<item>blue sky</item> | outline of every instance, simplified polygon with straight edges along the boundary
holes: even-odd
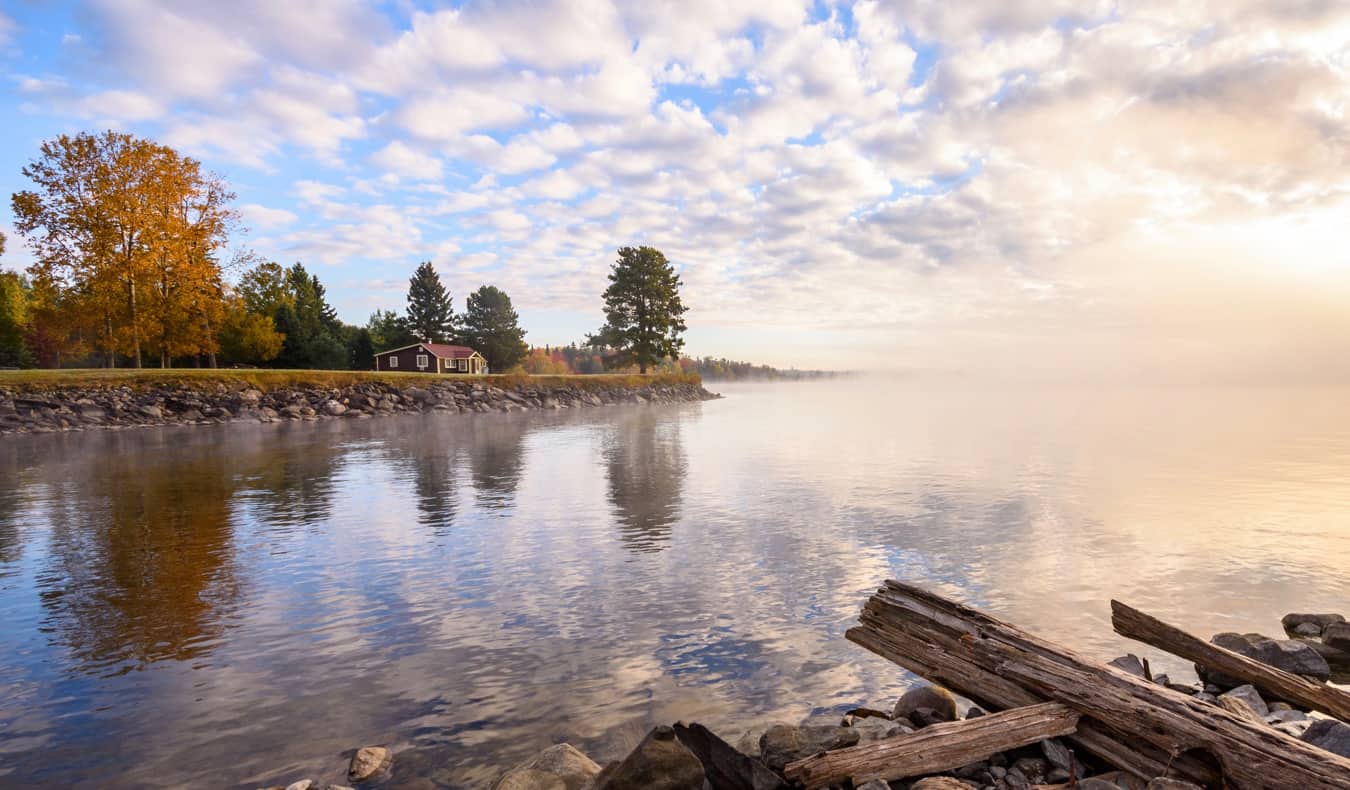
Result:
[[[1304,347],[1308,342],[1293,316],[1332,314],[1327,298],[1344,294],[1343,260],[1315,241],[1333,228],[1347,191],[1345,124],[1350,13],[1331,3],[1276,10],[1254,0],[1224,3],[1105,0],[770,2],[615,3],[599,0],[443,4],[336,0],[308,10],[292,3],[137,0],[55,3],[11,1],[0,6],[1,189],[8,194],[24,186],[19,171],[43,139],[62,133],[117,128],[153,137],[199,158],[233,184],[249,232],[235,242],[281,262],[302,261],[323,279],[344,320],[361,324],[375,308],[401,309],[407,276],[420,260],[434,260],[456,298],[487,282],[512,294],[533,343],[567,343],[598,327],[605,275],[618,245],[652,243],[680,267],[691,312],[688,351],[796,366],[885,366],[945,370],[1094,367],[1105,373],[1197,366],[1228,370],[1256,363],[1242,354],[1216,362],[1204,338],[1232,337],[1231,317],[1195,303],[1260,304],[1274,277],[1283,294],[1275,336]],[[5,201],[0,226],[11,239],[4,266],[26,264]],[[1272,261],[1272,247],[1304,261],[1292,271]],[[1289,356],[1266,340],[1261,366]]]

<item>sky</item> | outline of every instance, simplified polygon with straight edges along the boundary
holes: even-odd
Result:
[[[1055,379],[1350,382],[1350,4],[1339,0],[873,0],[802,3],[787,0],[405,2],[276,3],[269,0],[100,0],[78,3],[0,0],[0,193],[26,187],[19,171],[53,135],[113,128],[157,139],[198,158],[232,184],[248,231],[233,243],[318,273],[344,321],[362,324],[374,309],[402,309],[408,276],[419,261],[433,260],[457,302],[484,282],[508,291],[534,344],[578,341],[602,322],[600,294],[619,245],[658,246],[681,272],[689,326],[686,351],[790,367],[875,368],[956,376],[1051,377]],[[0,209],[9,269],[27,264],[6,199]]]

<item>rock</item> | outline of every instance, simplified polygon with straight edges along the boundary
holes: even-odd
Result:
[[[1191,782],[1176,779],[1159,777],[1151,780],[1146,787],[1146,790],[1205,790],[1201,787]]]
[[[769,728],[760,739],[760,750],[763,761],[771,769],[781,772],[787,763],[825,751],[855,745],[860,741],[860,734],[853,728],[825,726],[798,726],[779,724]]]
[[[313,780],[305,779],[293,783],[285,787],[285,790],[309,790],[314,784]]]
[[[512,769],[505,774],[492,786],[492,790],[566,790],[567,786],[561,778],[553,774],[535,769]]]
[[[1265,722],[1272,725],[1283,723],[1304,721],[1310,718],[1307,714],[1301,711],[1289,709],[1281,710],[1277,711],[1273,710],[1264,717]]]
[[[1145,678],[1147,674],[1143,664],[1139,657],[1133,654],[1126,654],[1128,655],[1118,657],[1108,662],[1110,665],[1141,678]]]
[[[944,721],[955,721],[957,717],[957,705],[955,697],[947,689],[933,685],[923,685],[908,690],[899,699],[893,709],[892,718],[896,721],[903,721],[911,719],[911,714],[922,708],[928,709]]]
[[[1334,623],[1326,626],[1322,632],[1322,642],[1325,646],[1342,651],[1350,652],[1350,624],[1344,623]]]
[[[986,715],[984,710],[977,706],[972,706],[966,711],[965,718],[966,720],[977,718]]]
[[[1350,758],[1350,725],[1334,719],[1319,719],[1311,724],[1301,736],[1301,740],[1318,747],[1343,757]]]
[[[1299,624],[1292,629],[1291,633],[1298,636],[1309,637],[1319,637],[1322,633],[1323,629],[1320,625],[1310,622],[1304,622]]]
[[[239,393],[239,401],[244,404],[251,405],[255,405],[259,403],[263,397],[263,393],[256,389],[249,388],[244,390]]]
[[[513,767],[508,773],[522,771],[540,771],[553,775],[560,779],[567,790],[579,790],[600,773],[600,766],[570,744],[564,743],[547,748],[535,756]]]
[[[152,419],[160,419],[164,415],[162,410],[158,405],[145,404],[138,407],[138,412],[145,417]]]
[[[1282,722],[1272,725],[1273,728],[1293,738],[1301,738],[1310,727],[1313,722],[1310,718],[1296,721]]]
[[[949,721],[941,714],[929,708],[919,708],[910,713],[909,722],[917,728],[923,728],[935,724],[945,723]]]
[[[1264,723],[1262,716],[1248,703],[1243,698],[1224,695],[1218,698],[1217,702],[1219,706],[1238,716],[1251,720]]]
[[[1046,759],[1050,765],[1070,772],[1074,765],[1074,757],[1070,749],[1057,739],[1048,739],[1040,742],[1040,747]]]
[[[1082,780],[1074,786],[1074,790],[1145,790],[1146,783],[1130,775],[1120,771],[1114,771]]]
[[[347,407],[340,403],[334,400],[329,400],[323,404],[323,412],[331,416],[339,416],[343,414],[347,411]]]
[[[850,727],[859,733],[859,743],[865,743],[877,741],[890,736],[912,731],[912,729],[887,719],[870,717],[856,720]]]
[[[1221,695],[1221,699],[1227,697],[1233,697],[1241,699],[1249,705],[1251,709],[1261,717],[1267,716],[1269,709],[1257,690],[1254,686],[1247,684],[1235,688]]]
[[[1322,681],[1330,678],[1330,668],[1326,660],[1307,643],[1297,640],[1275,640],[1256,633],[1240,634],[1228,632],[1215,635],[1210,641],[1214,644],[1283,670]],[[1205,681],[1226,688],[1231,688],[1242,685],[1243,681],[1210,671],[1198,664],[1195,669]]]
[[[392,756],[387,748],[379,746],[367,746],[359,749],[352,758],[348,772],[348,778],[357,781],[364,781],[380,771],[388,768],[392,762]]]
[[[658,726],[652,730],[636,748],[611,771],[605,771],[595,785],[595,790],[702,790],[704,783],[704,771],[699,759],[676,738],[674,729],[668,726]]]
[[[1310,634],[1314,636],[1319,635],[1327,626],[1336,623],[1346,623],[1346,617],[1336,613],[1319,614],[1291,613],[1285,615],[1281,620],[1281,625],[1287,633],[1305,633],[1298,629],[1302,626],[1309,625],[1316,629],[1316,633]]]
[[[752,730],[746,730],[737,741],[735,747],[740,753],[753,757],[758,757],[760,753],[759,743],[763,733]]]
[[[782,779],[757,759],[741,753],[702,725],[678,723],[673,728],[677,738],[699,761],[702,766],[704,776],[712,787],[729,790],[788,790]]]
[[[874,779],[861,785],[857,785],[854,790],[890,790],[890,784],[879,779]]]
[[[970,790],[970,786],[952,777],[936,776],[922,779],[910,786],[912,790]]]

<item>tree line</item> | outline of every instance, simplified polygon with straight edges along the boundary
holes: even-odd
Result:
[[[0,271],[0,367],[272,366],[286,368],[371,369],[375,352],[422,342],[464,344],[480,352],[494,372],[539,369],[544,363],[529,352],[509,295],[491,284],[468,294],[461,314],[431,261],[421,263],[410,278],[405,311],[377,310],[362,327],[341,322],[318,276],[298,262],[288,267],[246,251],[227,254],[231,234],[243,229],[226,180],[166,145],[116,131],[60,136],[41,145],[39,155],[21,170],[32,186],[11,196],[16,228],[35,258],[24,274]],[[619,248],[604,295],[605,325],[584,340],[588,359],[568,358],[567,372],[585,373],[635,368],[638,372],[679,367],[687,309],[679,297],[680,277],[661,251],[644,246]],[[0,234],[0,256],[7,240]]]

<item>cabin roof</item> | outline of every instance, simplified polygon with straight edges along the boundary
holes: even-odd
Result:
[[[427,343],[417,343],[402,347],[378,352],[377,356],[388,354],[419,347],[426,349],[431,354],[440,358],[450,359],[469,358],[478,352],[468,346]]]

